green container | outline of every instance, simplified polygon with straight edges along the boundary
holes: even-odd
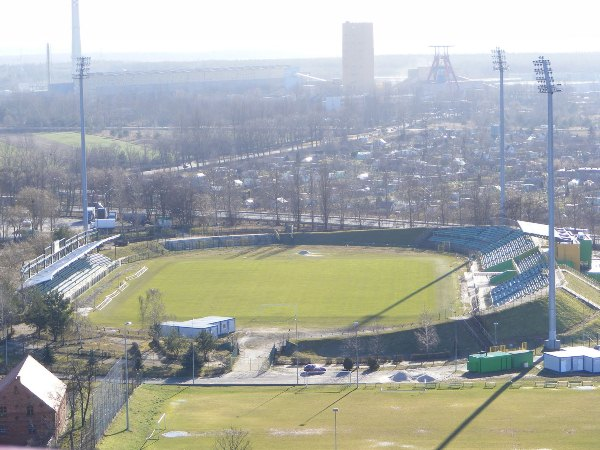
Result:
[[[591,267],[592,257],[592,250],[593,248],[592,241],[588,239],[582,239],[579,241],[580,245],[580,258],[581,264],[587,268]]]
[[[469,371],[480,373],[486,373],[506,370],[510,370],[512,366],[511,356],[507,353],[503,352],[489,352],[487,353],[482,353],[470,355],[467,367]]]
[[[529,368],[533,366],[533,350],[523,350],[521,351],[517,351],[509,352],[512,362],[512,368],[518,369],[522,369]]]
[[[472,354],[474,355],[469,355],[467,366],[468,371],[476,373],[480,373],[481,369],[481,358],[479,354]]]

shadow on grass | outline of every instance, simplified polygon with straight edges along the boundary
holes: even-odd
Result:
[[[329,410],[329,409],[349,395],[353,392],[359,388],[354,387],[354,388],[337,399],[329,404],[309,418],[299,425],[300,426],[304,426],[307,424],[322,413]]]
[[[255,255],[255,254],[259,254],[263,251],[260,248],[256,247],[249,247],[238,251],[232,255],[226,257],[225,259],[234,259],[245,256],[247,255],[251,257]]]
[[[530,372],[540,361],[544,357],[539,357],[529,369],[514,376],[510,381],[506,382],[496,391],[481,405],[470,415],[436,447],[436,450],[440,450],[446,448],[462,431],[500,396],[508,389],[510,388],[513,383],[518,381]]]
[[[469,261],[467,261],[453,269],[407,295],[377,313],[367,317],[359,321],[359,326],[364,326],[370,322],[375,320],[389,311],[411,298],[427,289],[468,265]]]
[[[268,251],[254,257],[254,259],[264,259],[281,253],[285,252],[291,248],[287,246],[280,246],[278,247],[272,248]]]
[[[105,433],[104,435],[105,437],[109,437],[116,436],[125,433],[129,432],[125,429],[124,429],[111,433]]]
[[[291,389],[294,388],[291,386],[287,388],[276,394],[259,405],[245,413],[238,416],[236,417],[242,417],[252,413],[261,408],[268,403],[272,401],[278,397],[286,393]]]

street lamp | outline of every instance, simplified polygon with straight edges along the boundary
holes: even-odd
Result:
[[[499,323],[497,322],[495,322],[493,323],[494,327],[494,345],[498,346],[497,337],[497,327]]]
[[[334,414],[334,450],[337,450],[337,414],[339,410],[340,409],[336,407],[332,409],[332,410]]]
[[[126,396],[126,431],[129,431],[129,390],[128,369],[128,363],[127,340],[127,332],[128,328],[133,322],[129,321],[124,324],[125,326],[125,374]]]
[[[355,330],[355,335],[356,355],[356,386],[358,389],[359,381],[359,355],[358,336],[358,332],[359,322],[356,321],[352,324],[354,324]]]
[[[556,331],[556,309],[555,276],[555,240],[554,217],[554,182],[553,149],[553,93],[561,91],[560,84],[555,84],[550,65],[550,61],[541,56],[533,62],[539,92],[547,94],[548,123],[547,126],[547,169],[548,175],[547,188],[549,221],[548,226],[548,272],[549,294],[548,317],[549,315],[549,331],[548,338],[545,343],[546,350],[560,350],[560,342],[557,338]]]

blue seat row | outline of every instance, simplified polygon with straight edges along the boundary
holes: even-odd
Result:
[[[499,285],[492,289],[491,293],[492,303],[496,307],[533,293],[547,286],[548,286],[548,277],[544,270],[546,266],[544,262],[536,265],[506,282]]]

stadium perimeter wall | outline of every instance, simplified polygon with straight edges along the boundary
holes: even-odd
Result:
[[[363,246],[388,247],[399,247],[412,248],[419,247],[424,238],[431,233],[431,229],[423,228],[408,228],[406,229],[390,229],[360,230],[329,232],[313,232],[286,234],[280,234],[280,243],[288,245],[340,245]]]

